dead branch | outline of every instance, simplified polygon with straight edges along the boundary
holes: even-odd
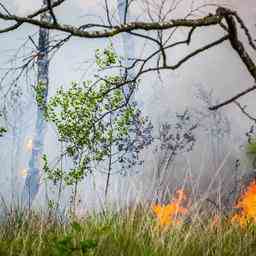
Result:
[[[209,107],[209,111],[210,110],[214,111],[217,110],[222,107],[232,103],[236,101],[236,100],[249,93],[255,90],[256,90],[256,85],[255,85],[251,87],[250,87],[243,91],[237,94],[231,98],[221,103],[211,107]]]
[[[12,25],[0,30],[0,33],[6,33],[15,30],[21,26],[24,22],[20,22],[15,20],[16,19],[11,19],[12,21],[16,21],[16,24]],[[49,10],[49,7],[47,6],[38,10],[27,16],[27,18],[31,19],[38,16],[39,15]],[[57,0],[51,4],[51,7],[52,9],[62,4],[66,0]],[[9,16],[13,16],[10,14],[6,15]],[[1,13],[0,11],[0,15],[1,17]]]
[[[109,25],[101,24],[86,24],[79,26],[66,25],[58,23],[56,18],[53,12],[53,8],[63,3],[66,0],[58,0],[49,5],[49,0],[47,0],[48,5],[29,15],[24,17],[15,15],[9,13],[5,14],[0,11],[0,19],[8,21],[13,21],[17,22],[13,26],[0,30],[0,34],[17,28],[22,24],[26,23],[43,28],[64,32],[70,36],[95,39],[98,38],[107,38],[116,36],[122,33],[129,33],[135,36],[144,38],[147,40],[157,43],[159,49],[150,55],[145,59],[135,60],[136,64],[131,65],[134,67],[138,64],[142,63],[136,76],[132,81],[127,81],[124,83],[134,82],[142,75],[149,72],[164,70],[175,70],[188,61],[199,54],[228,40],[234,51],[236,51],[239,57],[252,77],[256,82],[256,65],[250,55],[246,50],[242,42],[239,40],[237,24],[239,24],[242,30],[244,31],[250,45],[255,51],[256,47],[247,27],[237,13],[229,9],[222,7],[217,8],[216,13],[200,18],[190,19],[186,18],[182,19],[175,19],[146,22],[135,21],[133,22],[124,22],[123,24],[112,26],[109,20]],[[189,44],[193,33],[196,28],[204,27],[219,26],[225,30],[227,34],[219,39],[196,50],[189,54],[173,65],[169,65],[167,62],[166,50],[185,43]],[[187,40],[167,45],[163,42],[161,34],[157,39],[141,33],[140,30],[162,32],[166,30],[181,28],[179,27],[191,28]],[[256,84],[219,104],[208,108],[211,110],[216,110],[235,101],[245,95],[256,89]],[[145,68],[147,63],[161,52],[163,59],[162,65],[157,60],[157,66],[153,67]],[[51,22],[37,19],[37,14],[49,11],[55,22]],[[160,9],[158,15],[159,19],[162,18],[165,1],[163,0],[160,5]],[[128,8],[128,3],[126,3],[126,8]],[[109,11],[107,6],[107,11]]]
[[[250,113],[245,110],[246,108],[246,106],[242,106],[239,102],[235,101],[234,102],[234,103],[241,111],[245,116],[251,120],[256,123],[256,118],[251,115]]]
[[[30,16],[24,17],[13,15],[6,15],[0,12],[0,19],[10,21],[15,21],[18,23],[26,23],[44,28],[51,30],[55,30],[67,33],[77,37],[90,38],[106,38],[113,37],[119,34],[126,32],[130,32],[136,30],[143,30],[147,31],[154,30],[167,30],[172,28],[181,27],[202,27],[207,26],[216,25],[220,23],[223,17],[215,16],[207,16],[202,18],[196,19],[181,19],[171,20],[163,22],[132,22],[111,27],[109,25],[109,29],[92,31],[85,31],[78,27],[69,25],[61,24],[57,24],[32,18]]]

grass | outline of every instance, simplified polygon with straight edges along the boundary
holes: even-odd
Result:
[[[231,256],[256,255],[256,226],[250,225],[242,228],[237,225],[231,225],[230,222],[224,219],[214,226],[211,219],[196,215],[189,219],[178,225],[173,225],[163,229],[158,226],[157,220],[149,208],[143,206],[117,213],[112,212],[93,214],[86,216],[82,219],[73,219],[66,223],[55,222],[53,217],[32,213],[28,215],[21,215],[17,212],[6,218],[0,225],[0,256],[27,256],[31,255],[46,256],[65,256],[88,255],[103,256],[114,255],[119,256],[123,255],[132,256],[165,256],[169,255],[174,256],[210,256],[214,255],[223,256]]]

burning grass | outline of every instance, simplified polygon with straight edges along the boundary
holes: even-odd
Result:
[[[195,221],[193,224],[185,224],[173,225],[164,231],[156,229],[156,223],[152,213],[146,213],[145,209],[141,208],[132,212],[125,214],[116,214],[110,213],[103,215],[92,215],[78,222],[73,221],[69,224],[63,225],[56,224],[44,220],[34,216],[28,220],[10,227],[1,225],[0,255],[6,256],[13,255],[64,256],[71,255],[125,255],[129,256],[144,255],[165,255],[189,256],[212,255],[255,255],[256,244],[255,231],[255,227],[251,227],[247,229],[242,229],[237,225],[230,225],[224,221],[213,228],[207,223],[203,224]]]
[[[9,216],[0,226],[0,256],[18,255],[59,256],[93,255],[98,256],[104,255],[151,256],[201,256],[207,256],[256,255],[256,213],[255,208],[256,182],[249,185],[238,201],[236,207],[240,208],[240,212],[227,217],[220,214],[209,214],[207,218],[195,213],[188,202],[188,195],[182,190],[178,190],[169,203],[165,204],[142,205],[117,212],[109,211],[85,216],[81,219],[73,218],[63,223],[56,222],[52,216],[41,216],[31,212],[29,216],[20,215],[16,212]],[[246,222],[240,222],[246,218]]]
[[[245,191],[240,197],[236,206],[235,206],[239,211],[239,213],[236,213],[232,218],[232,222],[235,223],[239,223],[242,227],[251,223],[256,224],[256,181],[252,181],[249,185],[245,190]]]
[[[177,225],[181,223],[180,216],[184,216],[188,213],[188,209],[182,206],[187,197],[186,193],[182,190],[177,190],[176,193],[176,197],[173,198],[170,203],[166,205],[154,204],[152,205],[152,209],[156,216],[158,220],[159,224],[161,228],[167,228],[171,225]]]
[[[0,256],[30,255],[49,256],[104,255],[119,255],[135,256],[139,255],[160,256],[172,255],[177,256],[185,256],[240,255],[255,255],[256,249],[256,226],[254,222],[248,222],[246,226],[240,226],[239,222],[234,221],[231,214],[227,219],[220,215],[214,215],[205,220],[199,215],[189,216],[190,212],[187,202],[187,194],[179,189],[169,204],[148,206],[142,205],[119,212],[109,211],[103,213],[91,214],[79,220],[74,219],[64,223],[56,222],[53,216],[41,216],[32,212],[28,217],[15,212],[4,220],[0,226]],[[248,214],[254,218],[254,212],[244,206],[254,201],[254,185],[251,185],[241,197],[237,206],[242,207],[241,216]],[[188,217],[190,221],[185,221]]]

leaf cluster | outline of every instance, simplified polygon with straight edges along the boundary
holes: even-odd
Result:
[[[131,162],[128,167],[135,165],[140,151],[153,140],[150,135],[152,130],[152,126],[148,119],[144,119],[135,102],[130,103],[121,86],[125,78],[120,75],[109,75],[99,81],[85,81],[81,84],[74,82],[67,91],[60,87],[55,96],[51,98],[45,108],[45,114],[46,120],[54,124],[58,133],[59,139],[65,146],[65,155],[72,159],[75,166],[66,172],[62,170],[49,168],[46,159],[44,168],[48,178],[56,182],[63,178],[67,185],[72,185],[81,180],[89,173],[93,171],[99,163],[104,163],[110,157],[114,158],[113,164],[126,162],[126,160]],[[103,57],[100,59],[100,53],[96,51],[96,61],[98,66],[109,65],[115,64],[117,60],[117,56],[108,49],[103,52]],[[143,139],[138,144],[138,137]],[[130,154],[130,157],[125,157],[126,154]],[[132,157],[136,161],[130,161]]]

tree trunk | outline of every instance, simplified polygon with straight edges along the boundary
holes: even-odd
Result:
[[[44,139],[46,131],[46,123],[44,119],[43,110],[43,104],[37,104],[37,113],[34,138],[31,157],[29,161],[28,175],[27,175],[22,195],[22,201],[25,207],[29,207],[30,208],[39,190],[40,174],[40,164],[42,157],[44,146]],[[38,56],[37,63],[38,72],[37,79],[37,86],[43,86],[43,103],[46,103],[48,94],[48,90],[49,80],[48,76],[49,66],[48,52],[49,40],[49,30],[44,28],[39,28]],[[51,17],[49,13],[43,13],[41,16],[41,21],[50,21]],[[47,1],[43,0],[43,6],[47,5]]]

